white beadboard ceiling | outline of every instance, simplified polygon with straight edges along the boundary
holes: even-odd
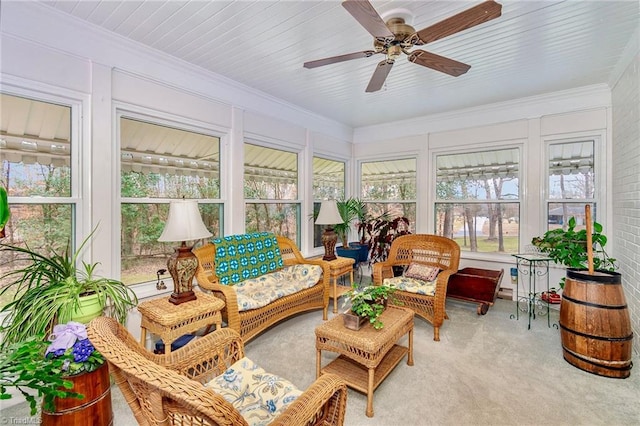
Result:
[[[541,1],[497,0],[503,6],[501,17],[421,47],[425,50],[471,65],[471,70],[459,77],[454,77],[408,62],[405,55],[397,60],[381,91],[365,94],[365,88],[382,54],[311,69],[302,68],[305,62],[332,56],[372,49],[373,38],[342,6],[340,1],[246,1],[164,1],[62,0],[43,3],[113,32],[316,113],[354,127],[358,127],[422,116],[600,83],[607,83],[618,61],[638,26],[640,11],[639,1]],[[372,5],[384,19],[402,14],[415,29],[419,30],[476,5],[482,1],[374,1]]]

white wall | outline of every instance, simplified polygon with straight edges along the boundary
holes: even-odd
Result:
[[[612,89],[613,119],[612,134],[613,132],[612,180],[615,184],[612,191],[615,247],[613,257],[619,261],[623,287],[629,308],[634,336],[634,350],[640,353],[640,46],[640,33],[636,30],[636,36],[630,42],[628,48],[631,59],[626,63],[621,74],[614,84]]]

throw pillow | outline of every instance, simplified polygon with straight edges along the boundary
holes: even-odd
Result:
[[[417,279],[430,282],[435,280],[440,270],[438,267],[432,266],[416,263],[410,263],[410,264],[404,274],[405,277]]]

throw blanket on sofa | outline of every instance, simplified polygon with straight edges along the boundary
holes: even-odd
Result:
[[[250,278],[255,278],[283,267],[283,262],[276,237],[273,233],[263,232],[247,234],[234,235],[213,239],[212,243],[216,246],[216,261],[215,272],[221,284],[226,285],[232,285]]]

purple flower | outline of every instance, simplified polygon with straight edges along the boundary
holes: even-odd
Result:
[[[86,361],[93,352],[95,348],[90,342],[88,338],[83,340],[79,340],[74,344],[73,349],[74,362],[82,362]]]

